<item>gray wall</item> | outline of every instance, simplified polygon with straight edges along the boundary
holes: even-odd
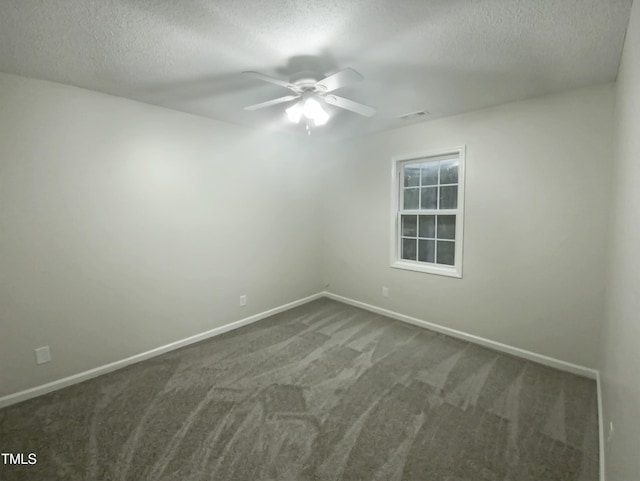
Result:
[[[604,403],[605,440],[608,436],[609,421],[614,423],[614,431],[610,445],[606,450],[607,481],[630,481],[640,479],[640,256],[640,2],[634,2],[617,84],[616,127],[615,145],[617,150],[614,170],[611,236],[608,248],[608,271],[605,320],[603,330],[601,369]]]
[[[321,291],[319,275],[319,230],[314,165],[306,154],[306,145],[268,132],[259,132],[67,86],[0,74],[0,396],[12,393],[136,354]],[[35,366],[34,347],[51,346],[53,363]],[[249,306],[239,308],[240,294],[249,295]]]
[[[324,280],[331,292],[486,338],[589,367],[595,367],[600,326],[603,313],[605,228],[608,209],[614,88],[611,84],[507,105],[393,130],[326,147],[317,162],[325,163]],[[463,280],[389,268],[391,156],[455,147],[466,143],[466,199]],[[389,287],[389,298],[381,297],[381,286]]]

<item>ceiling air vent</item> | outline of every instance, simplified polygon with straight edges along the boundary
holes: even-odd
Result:
[[[428,112],[424,110],[419,110],[421,111],[416,111],[407,113],[399,116],[398,118],[404,121],[410,121],[415,120],[422,119],[429,115],[429,112]]]

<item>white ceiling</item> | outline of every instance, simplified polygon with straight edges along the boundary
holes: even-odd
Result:
[[[240,74],[248,69],[283,78],[295,73],[303,60],[313,62],[318,70],[327,74],[349,66],[365,75],[364,83],[335,93],[379,108],[371,120],[342,110],[316,134],[332,138],[353,136],[406,125],[396,118],[403,113],[424,109],[434,118],[615,79],[632,0],[148,0],[0,0],[0,71],[65,83],[247,126],[305,131],[284,121],[284,104],[253,112],[243,112],[243,106],[289,94],[287,90]]]

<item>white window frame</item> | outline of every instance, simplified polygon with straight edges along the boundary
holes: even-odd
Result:
[[[465,168],[466,146],[462,146],[446,149],[441,149],[409,155],[392,157],[391,194],[391,217],[390,221],[391,241],[391,250],[390,255],[391,267],[395,268],[458,278],[462,278],[463,252],[464,201],[465,181]],[[421,161],[426,161],[430,158],[445,156],[454,154],[459,157],[458,181],[458,196],[456,209],[438,210],[401,210],[401,194],[403,187],[402,167],[404,164]],[[455,256],[454,266],[450,266],[402,259],[400,254],[401,244],[401,214],[420,215],[441,215],[451,214],[456,215]]]

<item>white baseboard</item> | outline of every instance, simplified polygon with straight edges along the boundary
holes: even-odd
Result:
[[[604,425],[600,374],[597,370],[574,364],[453,329],[362,302],[325,291],[262,312],[248,317],[142,353],[89,370],[0,398],[0,408],[21,402],[113,371],[198,342],[250,324],[276,314],[323,297],[329,298],[395,319],[509,354],[581,376],[597,380],[597,394],[599,433],[600,467],[600,481],[605,481]]]
[[[522,349],[439,325],[349,298],[325,291],[323,295],[328,298],[348,304],[398,320],[480,345],[499,351],[555,368],[563,371],[596,380],[599,438],[599,481],[605,481],[605,456],[604,427],[601,380],[599,371]]]
[[[323,296],[398,320],[480,345],[509,354],[581,376],[597,380],[598,376],[598,371],[594,369],[585,367],[515,347],[446,327],[406,315],[349,298],[324,291]]]
[[[142,353],[57,380],[9,395],[0,398],[0,408],[4,407],[55,391],[116,370],[124,367],[162,354],[224,333],[247,325],[284,311],[307,303],[322,297],[324,293],[319,293],[276,307],[248,317],[204,332]]]
[[[597,399],[598,415],[599,437],[599,465],[600,473],[599,475],[600,481],[605,481],[606,476],[605,467],[605,454],[604,431],[603,406],[602,397],[602,389],[600,372],[598,370],[596,379],[597,387]]]
[[[599,389],[599,374],[597,370],[574,364],[504,344],[460,331],[435,324],[409,316],[325,291],[277,307],[178,341],[120,360],[32,388],[2,397],[0,397],[0,408],[30,399],[113,371],[121,368],[162,354],[224,333],[242,327],[270,316],[304,304],[322,297],[326,297],[398,320],[480,345],[568,372],[597,380]],[[598,390],[599,412],[600,423],[602,424],[601,405],[601,396]],[[600,433],[601,439],[603,431],[600,425]],[[602,453],[602,438],[601,440],[601,457]]]

